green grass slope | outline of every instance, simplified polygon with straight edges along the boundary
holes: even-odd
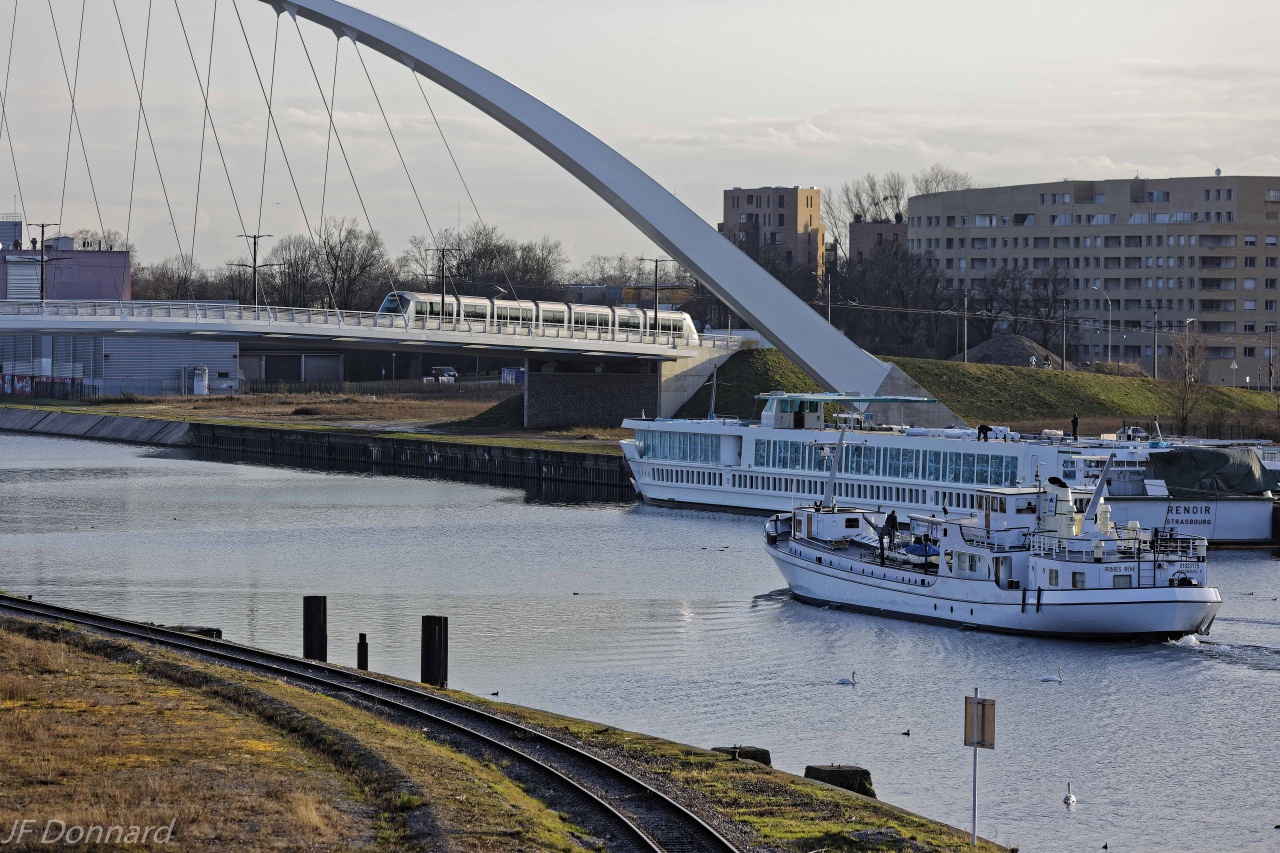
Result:
[[[987,422],[1003,423],[1049,417],[1069,419],[1073,412],[1082,416],[1142,417],[1171,414],[1175,409],[1174,384],[1146,378],[1108,376],[1089,372],[1068,372],[908,358],[889,359],[938,399],[970,423]],[[1213,410],[1244,413],[1276,411],[1276,398],[1267,393],[1217,387],[1208,390],[1208,395],[1198,411],[1201,415]]]
[[[761,406],[754,395],[770,391],[811,392],[823,389],[780,352],[774,349],[739,350],[718,369],[715,415],[748,418],[757,416]],[[679,409],[676,416],[680,418],[692,418],[705,417],[709,411],[711,387],[707,384]]]

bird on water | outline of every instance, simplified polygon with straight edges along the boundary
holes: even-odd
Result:
[[[900,734],[904,735],[902,736],[907,736],[909,737],[911,733],[909,728]]]
[[[1068,782],[1067,787],[1067,793],[1063,800],[1064,804],[1069,807],[1075,805],[1077,801],[1075,796],[1072,792],[1071,782]]]
[[[1041,681],[1047,683],[1063,683],[1063,672],[1062,667],[1059,667],[1057,675],[1048,675],[1042,676]]]

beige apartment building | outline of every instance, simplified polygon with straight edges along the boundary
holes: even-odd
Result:
[[[816,188],[786,187],[734,188],[723,192],[723,220],[718,226],[719,231],[755,260],[773,259],[786,266],[797,266],[822,276],[825,270],[826,254],[825,229],[821,219],[820,191]]]
[[[1180,178],[1061,182],[944,192],[909,199],[908,244],[912,250],[933,253],[947,288],[979,296],[988,274],[1012,266],[1070,279],[1070,305],[1079,327],[1071,356],[1075,361],[1121,360],[1140,363],[1150,372],[1157,353],[1164,375],[1172,350],[1170,334],[1199,334],[1207,350],[1206,381],[1267,387],[1272,338],[1280,319],[1280,177],[1244,176],[1209,176]]]

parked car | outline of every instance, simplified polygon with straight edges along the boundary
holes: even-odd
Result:
[[[456,383],[458,376],[457,372],[454,367],[444,366],[431,367],[432,378],[436,383],[451,384]]]

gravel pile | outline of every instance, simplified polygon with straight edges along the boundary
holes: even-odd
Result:
[[[1017,335],[999,335],[970,349],[968,353],[968,362],[973,363],[1021,367],[1029,367],[1031,357],[1035,356],[1037,368],[1043,367],[1047,358],[1053,369],[1062,369],[1062,358],[1028,338]],[[964,361],[963,353],[950,358],[951,361]],[[1075,369],[1069,362],[1067,369]]]

